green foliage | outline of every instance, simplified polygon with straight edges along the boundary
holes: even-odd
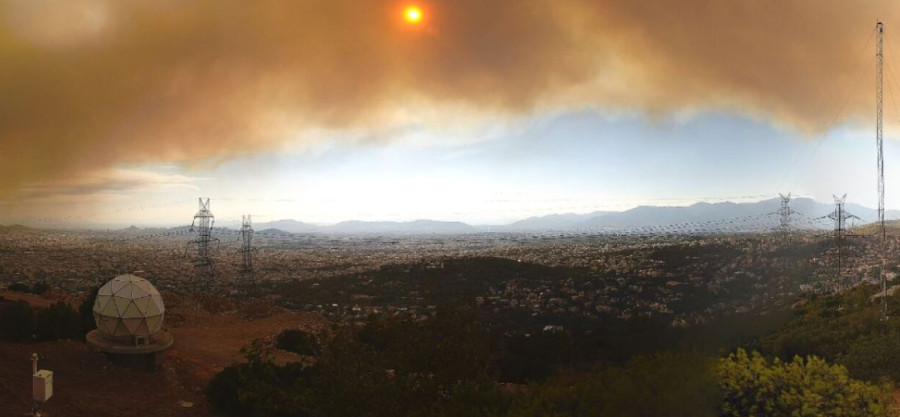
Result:
[[[373,320],[356,334],[348,333],[339,334],[315,367],[318,377],[329,389],[315,394],[322,401],[317,409],[330,416],[382,415],[386,416],[425,415],[484,415],[494,413],[498,407],[499,395],[491,372],[495,351],[491,335],[469,310],[440,310],[434,318],[418,323],[396,320]]]
[[[21,301],[16,301],[0,306],[0,340],[20,343],[31,342],[37,323],[36,315],[28,303]]]
[[[837,356],[836,361],[847,367],[853,377],[871,381],[876,381],[887,378],[893,381],[900,381],[900,329],[890,328],[883,332],[878,332],[858,337],[847,343],[846,351]]]
[[[503,386],[498,371],[512,346],[500,340],[470,309],[439,310],[436,316],[421,322],[373,317],[363,328],[339,330],[312,365],[273,365],[259,341],[244,349],[246,362],[226,368],[211,381],[206,394],[213,412],[233,416],[507,416],[624,416],[829,416],[886,415],[891,402],[887,385],[877,385],[852,379],[846,368],[815,358],[768,362],[759,354],[741,350],[719,361],[703,353],[660,353],[635,356],[621,363],[602,363],[589,372],[563,366],[551,368],[556,377],[548,381],[515,386]],[[546,351],[565,352],[574,342],[561,333],[545,340],[552,347]],[[866,345],[859,345],[860,353],[871,354]],[[540,361],[539,356],[529,356],[530,360]]]
[[[35,334],[37,341],[45,341],[63,339],[70,339],[79,340],[83,335],[80,315],[70,306],[63,301],[59,301],[46,308],[37,311],[37,324],[35,330]]]
[[[298,365],[276,366],[269,361],[257,343],[245,350],[247,362],[227,368],[213,379],[207,391],[207,397],[213,410],[218,413],[237,416],[317,415],[338,416],[462,416],[495,414],[500,408],[499,393],[491,373],[494,349],[490,345],[492,338],[470,313],[462,311],[440,311],[435,318],[421,323],[375,319],[358,332],[340,332],[313,365],[303,368]]]
[[[797,311],[795,317],[779,330],[763,338],[753,347],[759,350],[765,355],[777,357],[785,361],[797,356],[814,355],[845,366],[853,377],[873,381],[886,378],[896,382],[900,381],[900,320],[881,321],[881,300],[872,301],[871,297],[878,289],[871,286],[860,286],[843,294],[811,299]],[[900,311],[900,300],[892,296],[888,298],[889,311]]]
[[[839,365],[830,365],[820,358],[810,356],[805,359],[798,357],[787,363],[776,358],[771,364],[757,352],[750,354],[741,349],[727,357],[720,360],[719,371],[720,384],[725,398],[722,407],[722,416],[835,416],[886,416],[890,414],[889,387],[876,385],[851,379],[846,369]]]
[[[65,339],[81,339],[83,334],[79,315],[72,307],[61,301],[53,304],[46,308],[36,310],[31,308],[27,302],[20,301],[3,304],[0,308],[0,340],[19,343]]]
[[[93,309],[100,286],[96,286],[90,291],[89,295],[80,305],[78,311],[80,317],[81,325],[82,337],[92,330],[97,328],[93,314]]]
[[[45,281],[41,281],[36,283],[32,286],[31,291],[33,294],[37,294],[39,295],[44,293],[50,289],[50,288],[49,284]]]
[[[279,367],[271,363],[259,340],[255,340],[250,346],[242,349],[246,362],[228,367],[214,377],[207,387],[206,393],[211,409],[215,414],[248,417],[300,417],[317,415],[304,406],[304,396],[300,390],[292,390],[291,387],[307,381],[306,374],[298,365],[292,364],[283,367]]]
[[[312,356],[316,356],[320,354],[320,349],[316,336],[301,330],[289,329],[280,333],[276,340],[276,348],[304,355]]]
[[[11,291],[36,294],[40,295],[50,289],[49,284],[45,281],[40,281],[30,286],[24,283],[12,283],[6,288]]]
[[[639,355],[621,366],[599,368],[586,377],[580,378],[573,383],[563,380],[532,386],[528,392],[516,396],[508,414],[513,417],[564,416],[675,416],[715,416],[721,402],[715,374],[715,361],[702,355],[683,353],[665,353],[651,356]]]

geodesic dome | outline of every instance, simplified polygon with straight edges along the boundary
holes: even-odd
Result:
[[[148,336],[157,332],[161,329],[164,316],[164,306],[160,293],[149,281],[133,275],[128,274],[115,277],[100,288],[93,309],[93,315],[98,329],[106,335],[115,337],[122,336]]]

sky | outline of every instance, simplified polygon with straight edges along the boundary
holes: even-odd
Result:
[[[756,201],[787,192],[828,202],[833,194],[848,193],[848,201],[876,206],[875,132],[875,21],[885,22],[885,167],[887,208],[900,209],[900,147],[898,39],[892,32],[900,11],[891,1],[767,0],[748,2],[709,0],[428,0],[182,1],[92,0],[0,0],[0,222],[48,226],[97,225],[172,225],[190,223],[200,197],[209,197],[218,220],[236,220],[249,212],[257,222],[289,218],[325,224],[348,220],[458,220],[476,224],[500,224],[551,213],[623,210],[640,205],[685,205],[700,201]],[[421,12],[419,21],[405,19],[410,6]]]

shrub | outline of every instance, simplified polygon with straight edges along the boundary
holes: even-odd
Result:
[[[620,366],[600,367],[589,375],[574,382],[566,378],[533,386],[530,392],[516,396],[509,413],[512,417],[567,416],[665,416],[669,417],[678,416],[690,417],[715,416],[721,401],[715,374],[715,360],[698,354],[682,353],[665,353],[649,356],[639,355]]]
[[[320,354],[320,349],[315,335],[299,330],[290,329],[280,333],[276,341],[276,348],[303,355],[316,356]]]
[[[50,289],[50,287],[47,283],[46,281],[42,281],[35,283],[30,290],[31,293],[39,295],[44,293]]]
[[[844,366],[827,364],[823,359],[812,356],[806,358],[796,357],[788,363],[776,358],[771,364],[757,352],[750,354],[741,349],[720,360],[719,372],[720,386],[725,397],[722,408],[722,416],[835,416],[854,417],[891,415],[889,388],[852,379]]]
[[[17,301],[0,306],[0,340],[22,343],[31,341],[36,327],[36,316],[29,304],[23,301]]]
[[[99,290],[100,286],[97,286],[92,289],[87,298],[83,301],[79,307],[78,312],[80,316],[81,326],[81,335],[82,337],[92,330],[96,328],[96,325],[92,310]]]
[[[83,334],[81,330],[82,329],[80,316],[73,308],[63,301],[59,301],[46,308],[38,310],[35,334],[37,341],[45,341],[63,339],[80,339]]]

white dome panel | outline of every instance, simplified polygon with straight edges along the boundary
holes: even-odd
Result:
[[[113,299],[117,312],[117,316],[122,316],[130,303],[131,303],[130,299],[118,296],[114,296]]]
[[[93,309],[95,320],[100,331],[111,336],[148,336],[159,331],[162,327],[164,314],[164,304],[158,290],[148,281],[132,275],[123,275],[115,278],[100,288]]]

